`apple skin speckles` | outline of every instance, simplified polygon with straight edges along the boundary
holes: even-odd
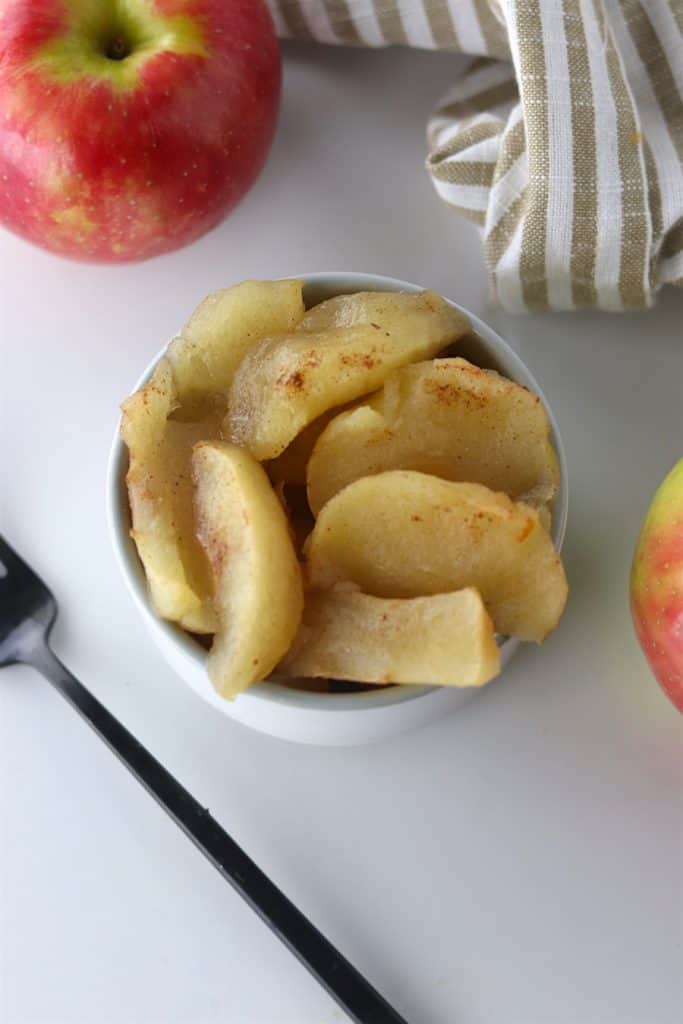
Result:
[[[656,493],[644,522],[634,556],[630,586],[631,610],[637,636],[654,674],[664,691],[677,708],[683,713],[683,459],[670,472]]]
[[[78,73],[60,76],[44,56],[49,46],[76,47],[80,0],[13,0],[0,10],[0,223],[39,246],[75,259],[103,262],[139,261],[189,243],[220,222],[247,192],[265,160],[275,128],[280,96],[280,62],[271,18],[261,0],[185,0],[180,21],[177,2],[154,0],[154,41],[121,61],[105,61],[93,38],[90,52],[79,33],[84,50]],[[139,14],[131,1],[132,21],[149,17],[150,4],[141,0]],[[100,0],[103,17],[118,8],[114,0]],[[132,63],[125,74],[118,74],[129,59]]]

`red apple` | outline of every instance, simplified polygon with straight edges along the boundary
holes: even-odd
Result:
[[[263,0],[2,0],[0,7],[0,222],[30,241],[58,253],[83,260],[115,262],[146,258],[187,244],[221,221],[252,184],[264,161],[273,137],[280,94],[280,59],[272,22]]]
[[[656,493],[644,522],[636,550],[631,574],[631,609],[638,638],[655,675],[665,692],[679,710],[683,711],[683,459],[667,476]]]

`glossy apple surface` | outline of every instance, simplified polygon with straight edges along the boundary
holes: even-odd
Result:
[[[667,476],[656,493],[644,522],[635,553],[631,578],[631,609],[638,639],[657,679],[672,702],[683,712],[683,459]]]
[[[280,95],[279,50],[270,16],[261,0],[4,0],[0,5],[0,223],[44,248],[77,259],[114,262],[146,258],[187,244],[221,221],[252,184],[264,161],[274,134]]]

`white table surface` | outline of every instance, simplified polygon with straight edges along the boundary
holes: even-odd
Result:
[[[287,48],[284,103],[277,140],[266,170],[244,203],[221,228],[185,251],[130,268],[95,268],[59,261],[2,232],[0,239],[2,454],[2,529],[53,586],[62,606],[54,644],[68,665],[211,810],[273,878],[414,1024],[675,1024],[683,1018],[683,803],[683,722],[654,685],[633,636],[627,605],[629,563],[638,527],[656,485],[683,450],[683,294],[663,293],[657,310],[633,317],[590,314],[517,318],[489,309],[476,231],[440,205],[422,168],[425,117],[458,68],[457,58],[405,52],[357,53],[302,47]],[[250,732],[203,704],[163,665],[125,591],[107,541],[103,495],[106,457],[120,401],[151,356],[206,292],[241,279],[341,268],[387,273],[440,290],[488,319],[529,363],[556,411],[569,459],[572,510],[565,554],[572,595],[562,626],[543,648],[523,650],[500,680],[460,712],[419,732],[367,749],[323,749],[295,746]],[[0,688],[0,1013],[3,1024],[331,1024],[345,1017],[69,709],[32,670],[3,672]]]

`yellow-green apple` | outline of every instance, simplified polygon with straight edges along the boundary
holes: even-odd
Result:
[[[656,493],[644,522],[635,553],[631,578],[631,609],[638,638],[656,677],[667,695],[678,708],[683,712],[683,459],[670,472]]]
[[[246,192],[260,170],[272,141],[280,95],[280,59],[272,22],[263,0],[0,0],[0,222],[36,244],[76,259],[114,262],[145,258],[185,245],[218,223]]]

